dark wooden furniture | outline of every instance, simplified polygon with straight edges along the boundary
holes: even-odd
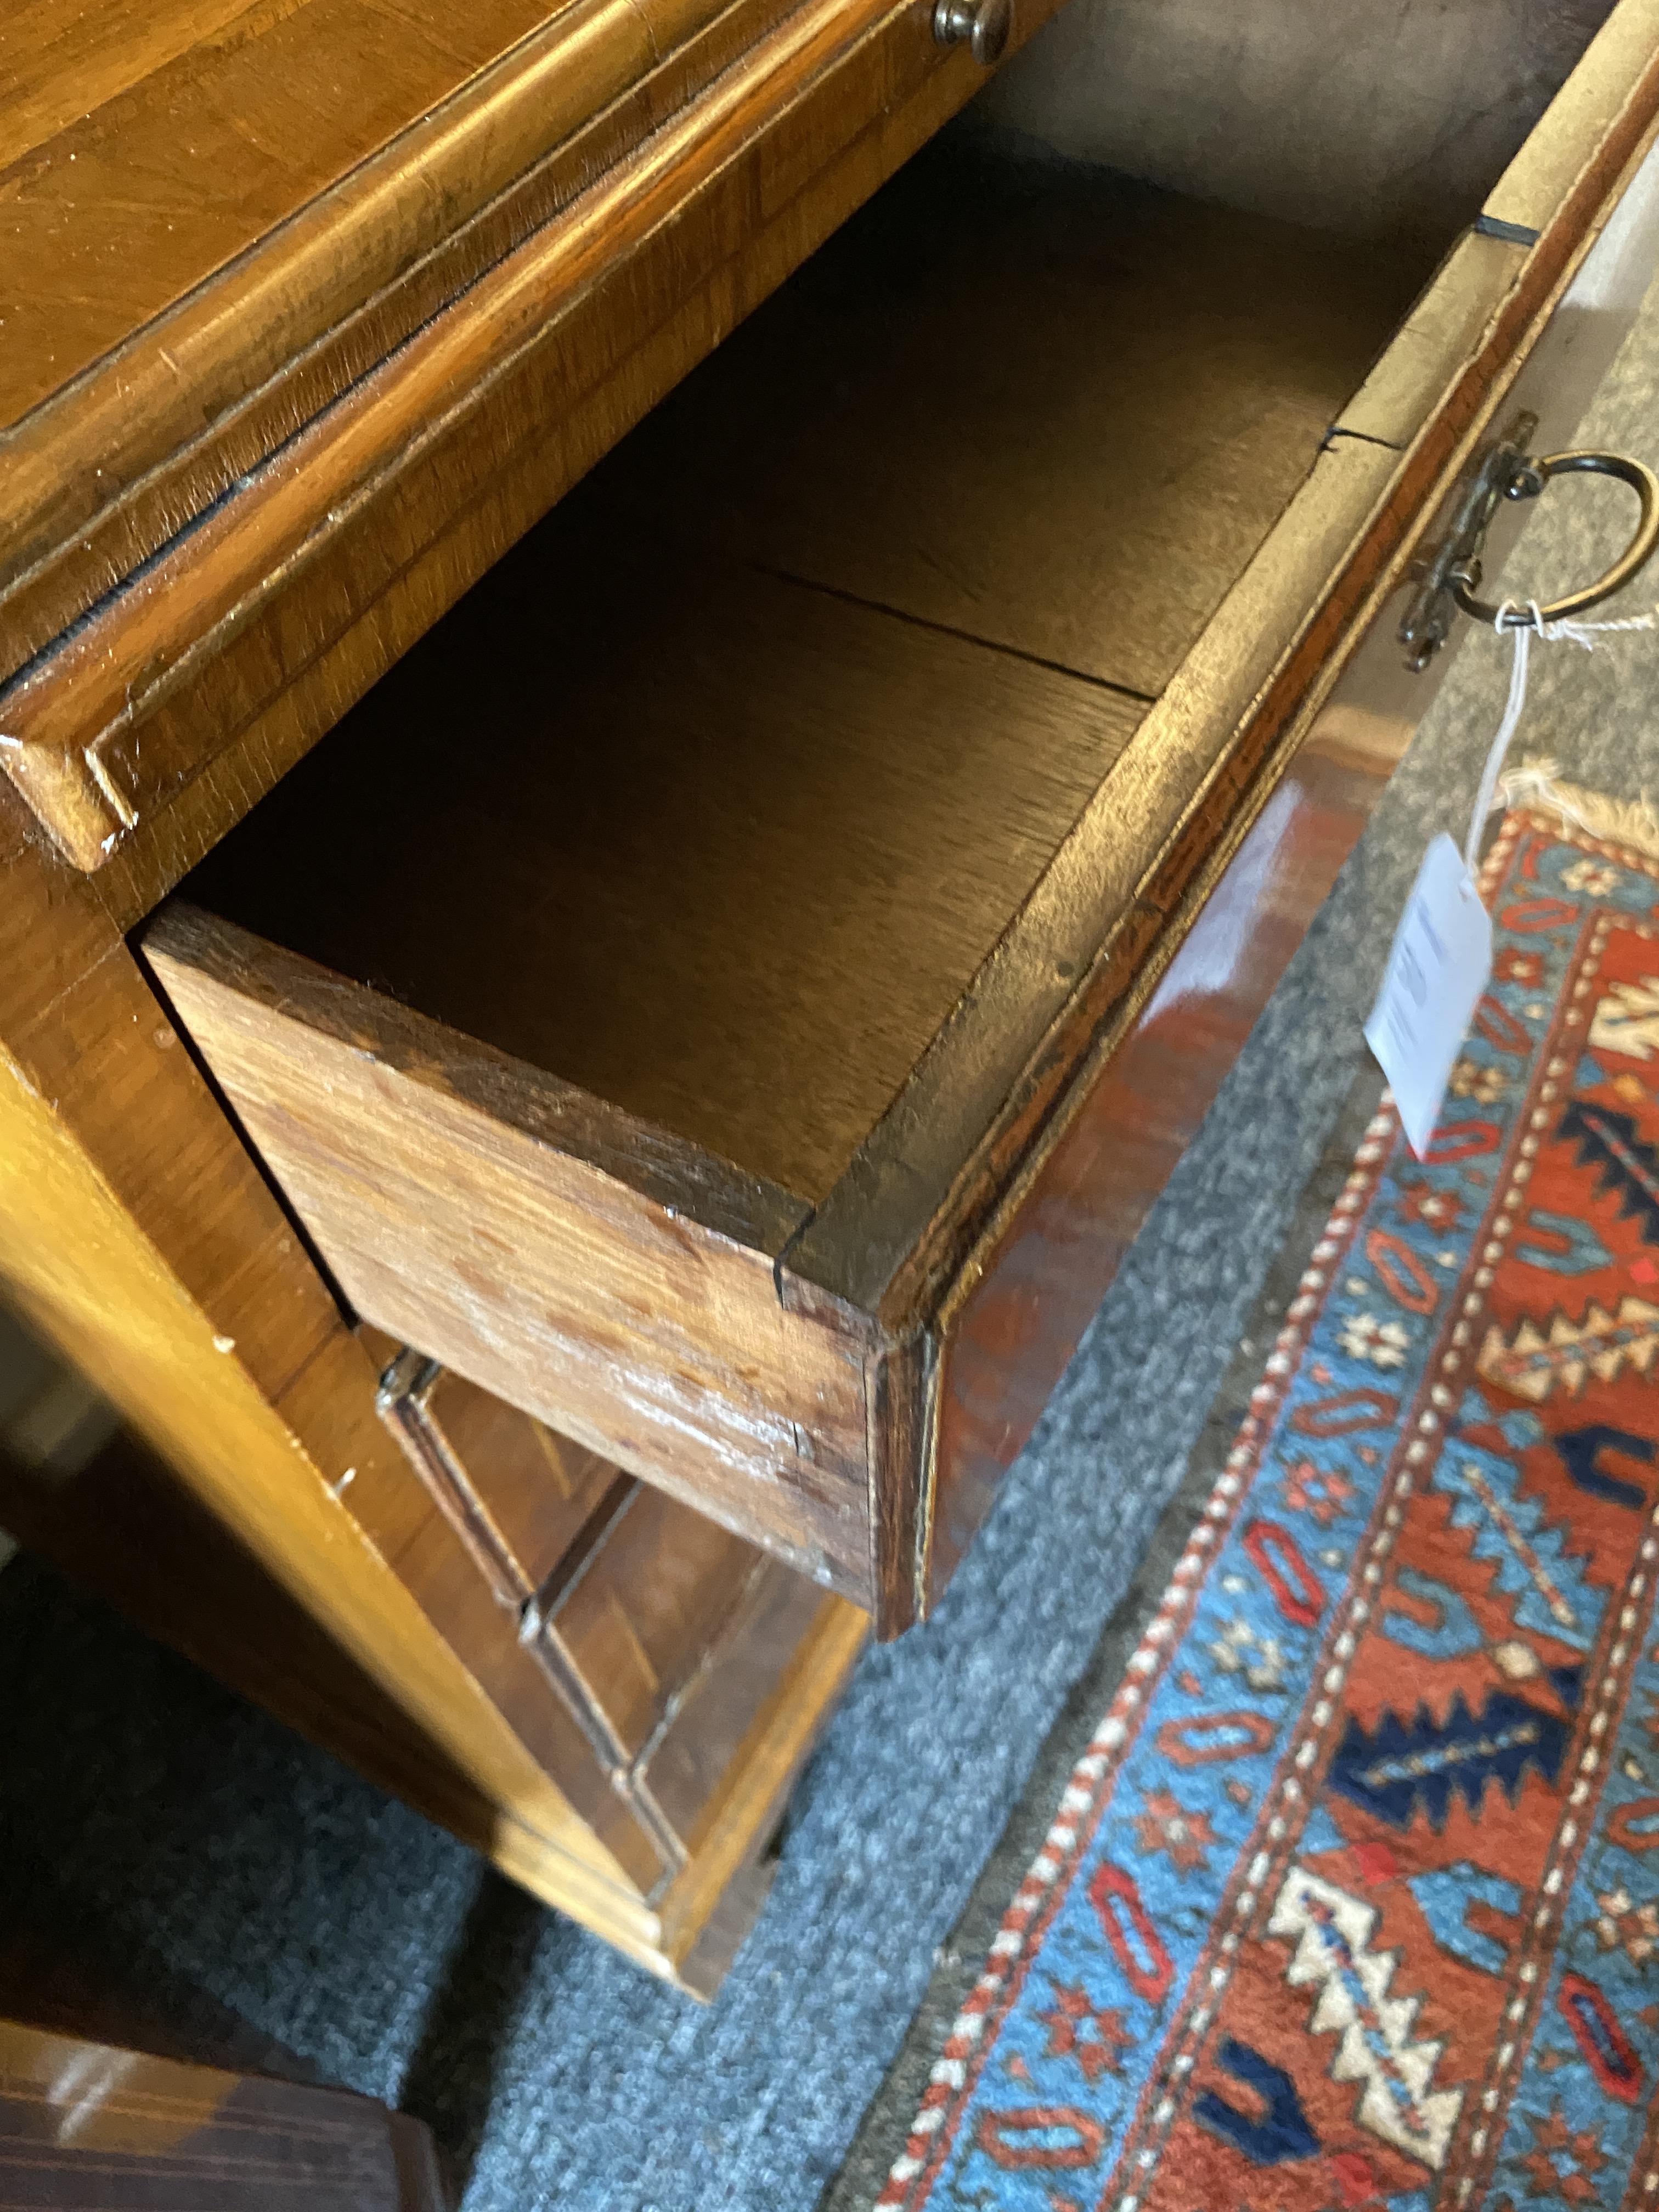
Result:
[[[0,2203],[16,2212],[445,2212],[451,2203],[428,2131],[422,2123],[348,2093],[194,2064],[92,2041],[68,2033],[0,2019]]]
[[[1402,671],[1394,633],[1413,568],[1468,471],[1524,408],[1562,446],[1652,266],[1659,0],[1623,0],[1481,204],[1449,199],[1444,234],[1367,244],[1036,159],[995,130],[955,131],[822,244],[968,97],[978,67],[916,4],[586,6],[477,17],[477,51],[400,58],[373,112],[319,96],[373,65],[367,0],[314,0],[319,104],[282,175],[228,216],[175,163],[166,199],[190,235],[123,276],[121,313],[94,330],[79,276],[44,285],[11,406],[0,557],[0,1258],[8,1291],[160,1448],[179,1522],[220,1531],[317,1638],[292,1675],[217,1619],[174,1633],[658,1972],[707,1988],[763,1880],[766,1834],[866,1631],[896,1634],[933,1608],[1115,1267],[1348,850],[1433,687]],[[115,98],[41,106],[37,266],[98,250],[67,156],[118,160],[267,30],[180,1]],[[36,1520],[73,1565],[74,1496]],[[400,1725],[363,1727],[366,1682]],[[1014,48],[1048,10],[1016,7]]]

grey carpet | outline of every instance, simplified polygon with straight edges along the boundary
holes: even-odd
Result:
[[[929,1990],[838,2176],[821,2204],[821,2212],[868,2212],[909,2131],[928,2074],[976,1977],[1014,1893],[1047,1837],[1061,1792],[1093,1736],[1159,1603],[1239,1431],[1266,1358],[1380,1100],[1384,1079],[1370,1063],[1362,1067],[1328,1138],[1322,1157],[1308,1180],[1205,1419],[1184,1474],[1169,1499],[1135,1567],[1133,1577],[1042,1747],[1024,1792],[939,1960]]]
[[[934,1624],[866,1660],[796,1796],[773,1898],[714,2006],[705,2010],[651,1982],[571,1925],[528,1905],[455,1844],[23,1562],[0,1577],[0,1938],[20,1921],[236,2014],[333,2078],[420,2111],[471,2168],[467,2212],[562,2206],[588,2212],[810,2212],[838,2171],[921,2004],[987,1857],[1184,1473],[1263,1282],[1362,1062],[1359,1029],[1411,872],[1431,832],[1461,823],[1506,681],[1506,649],[1477,636],[1128,1261]],[[1522,751],[1553,750],[1576,780],[1622,793],[1659,784],[1659,641],[1634,641],[1589,658],[1564,647],[1540,655]],[[1659,459],[1659,319],[1650,311],[1599,404],[1594,433]],[[1552,500],[1530,532],[1514,573],[1565,575],[1602,550],[1589,497]],[[891,2112],[878,2107],[862,2158],[872,2173]]]

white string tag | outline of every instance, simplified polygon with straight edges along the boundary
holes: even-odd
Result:
[[[1390,1085],[1407,1140],[1419,1159],[1426,1153],[1465,1033],[1491,975],[1492,926],[1465,859],[1450,836],[1443,831],[1428,847],[1394,939],[1387,969],[1364,1034]]]
[[[1494,804],[1505,757],[1525,708],[1532,639],[1572,642],[1591,651],[1598,632],[1654,629],[1655,614],[1599,623],[1545,623],[1534,601],[1528,621],[1505,624],[1510,601],[1498,610],[1498,627],[1509,629],[1513,650],[1509,697],[1484,768],[1462,854],[1444,831],[1431,842],[1395,934],[1380,992],[1364,1032],[1388,1079],[1408,1141],[1419,1159],[1427,1152],[1470,1021],[1491,977],[1492,921],[1480,896],[1476,879],[1481,838]]]

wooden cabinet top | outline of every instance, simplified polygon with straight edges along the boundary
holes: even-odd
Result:
[[[161,471],[168,492],[155,514],[100,537],[100,560],[9,637],[4,673],[190,520],[645,136],[786,12],[785,0],[483,0],[460,10],[422,0],[29,0],[0,23],[0,592],[9,598]]]
[[[965,100],[984,76],[965,46],[941,47],[915,0],[491,0],[458,11],[426,0],[27,0],[0,22],[0,762],[66,857],[91,872],[119,857],[118,903],[140,913],[546,507]],[[1030,35],[1055,0],[1030,0],[1019,35]]]
[[[488,185],[507,148],[483,145],[465,126],[539,64],[599,88],[580,32],[605,15],[615,75],[642,69],[648,27],[633,8],[548,7],[545,0],[484,0],[465,10],[361,0],[177,0],[139,9],[125,0],[33,0],[0,27],[0,144],[4,144],[5,343],[0,349],[0,422],[10,432],[186,301],[269,310],[275,270],[287,277],[282,301],[292,337],[409,258],[460,204],[441,209],[420,180],[443,137],[445,179],[459,196]],[[331,269],[307,269],[301,216],[323,197],[343,188],[376,199],[381,233],[331,254]],[[223,353],[248,362],[253,331],[219,326]],[[199,352],[178,365],[177,386],[192,387],[207,366]]]

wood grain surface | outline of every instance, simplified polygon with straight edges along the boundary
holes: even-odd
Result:
[[[454,2201],[425,2124],[347,2092],[185,2063],[12,2021],[0,2019],[0,2199],[14,2212],[284,2212],[301,2203],[319,2212],[446,2212]]]
[[[210,1048],[215,1073],[359,1313],[626,1468],[652,1479],[855,1601],[869,1589],[862,1329],[856,1316],[789,1314],[778,1302],[772,1267],[802,1208],[777,1188],[534,1069],[182,903],[160,915],[146,936],[146,954],[190,1033]]]
[[[208,280],[541,25],[547,0],[489,0],[447,21],[358,0],[296,0],[261,8],[224,0],[176,0],[144,11],[27,0],[5,26],[0,131],[7,157],[7,343],[0,387],[0,427],[7,429]],[[649,50],[637,20],[631,42],[636,70]],[[267,365],[255,351],[247,362],[255,380]]]
[[[969,154],[967,141],[957,160],[915,162],[890,195],[910,201],[903,214],[860,224],[858,242],[877,264],[854,290],[845,276],[849,241],[836,240],[813,293],[826,405],[792,408],[793,442],[732,526],[745,556],[760,564],[1108,683],[1149,701],[1160,693],[1310,470],[1328,434],[1433,268],[1420,244],[1382,242],[1358,253],[1342,238],[1173,196],[1097,170]]]
[[[539,1607],[540,1637],[591,1690],[593,1704],[614,1743],[619,1765],[640,1759],[702,1669],[708,1654],[723,1641],[757,1581],[788,1574],[738,1537],[647,1485],[630,1486],[594,1542],[578,1555]],[[801,1600],[810,1615],[819,1601],[813,1594]],[[769,1685],[782,1669],[763,1673]]]
[[[465,1538],[481,1578],[507,1616],[502,1627],[545,1668],[619,1796],[631,1805],[665,1851],[667,1869],[652,1889],[658,1895],[711,1835],[717,1805],[741,1779],[731,1771],[749,1734],[788,1680],[810,1705],[823,1686],[791,1672],[799,1651],[813,1638],[826,1606],[821,1594],[719,1524],[558,1436],[539,1422],[414,1352],[391,1346],[379,1403],[432,1501]],[[504,1532],[530,1532],[530,1547]]]
[[[464,21],[367,0],[308,0],[241,7],[197,0],[144,12],[35,1],[0,27],[0,133],[10,164],[0,175],[13,281],[1,307],[9,342],[0,365],[0,449],[9,464],[0,501],[0,665],[8,674],[82,603],[118,581],[514,245],[561,210],[785,12],[781,0],[489,0]]]
[[[639,1784],[690,1853],[707,1849],[725,1824],[742,1817],[736,1793],[747,1774],[745,1749],[765,1705],[757,1692],[799,1695],[797,1669],[823,1606],[808,1585],[775,1562],[765,1561],[747,1578],[720,1637],[710,1642],[702,1664],[684,1675],[675,1698],[665,1702],[638,1764]]]

